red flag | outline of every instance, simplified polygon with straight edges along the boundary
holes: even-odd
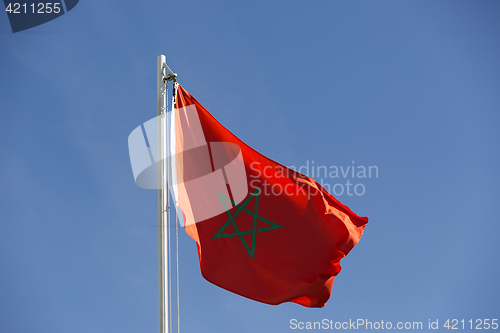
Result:
[[[171,117],[171,132],[170,148],[173,155],[173,191],[176,204],[182,210],[187,233],[197,242],[202,276],[210,282],[229,291],[254,300],[274,305],[286,302],[294,302],[307,307],[323,307],[329,298],[334,278],[341,271],[340,262],[359,241],[368,219],[357,215],[327,192],[315,181],[264,156],[244,143],[222,125],[204,109],[202,105],[179,85],[176,95],[176,107]]]

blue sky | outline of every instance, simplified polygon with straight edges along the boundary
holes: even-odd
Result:
[[[181,284],[181,326],[183,332],[290,332],[290,319],[302,321],[365,319],[375,322],[439,321],[441,331],[446,319],[500,319],[499,219],[500,65],[500,4],[496,1],[198,1],[81,1],[71,12],[41,26],[15,34],[11,32],[6,13],[0,14],[0,203],[0,332],[156,332],[158,326],[157,193],[135,186],[128,154],[127,139],[130,131],[156,115],[156,56],[166,53],[169,66],[179,75],[179,82],[225,126],[251,146],[281,164],[299,166],[310,163],[327,166],[378,166],[379,175],[370,179],[326,179],[325,183],[362,183],[367,191],[361,196],[343,194],[337,198],[359,214],[371,218],[360,242],[342,263],[343,269],[335,281],[331,299],[323,309],[309,309],[293,304],[271,306],[248,300],[211,285],[200,276],[195,242],[182,231],[180,236]]]

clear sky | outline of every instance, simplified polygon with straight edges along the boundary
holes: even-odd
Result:
[[[230,293],[205,281],[200,274],[195,242],[181,230],[181,332],[291,332],[290,320],[342,322],[361,319],[377,322],[438,321],[442,332],[445,319],[500,319],[499,167],[500,119],[500,1],[176,1],[82,0],[71,12],[41,26],[13,35],[5,12],[0,14],[0,331],[8,333],[101,332],[158,332],[157,194],[134,185],[126,138],[133,129],[156,115],[156,56],[165,54],[180,83],[224,125],[253,148],[285,165],[353,166],[377,166],[379,177],[323,179],[325,184],[363,183],[365,194],[336,196],[359,215],[370,217],[362,240],[342,262],[343,270],[335,281],[330,301],[321,309],[308,309],[295,304],[265,305]]]

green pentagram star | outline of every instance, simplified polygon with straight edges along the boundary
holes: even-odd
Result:
[[[258,233],[272,230],[284,227],[257,214],[258,212],[258,206],[260,191],[260,187],[259,187],[245,199],[243,203],[237,205],[229,198],[217,191],[217,193],[224,207],[229,218],[211,239],[234,237],[238,237],[252,260],[254,260],[255,251],[256,235]],[[253,216],[253,225],[252,230],[240,231],[235,221],[235,219],[242,211]],[[231,202],[237,209],[232,215],[226,205],[226,201]],[[246,235],[251,235],[252,235],[251,247],[250,248],[242,236]],[[255,199],[254,211],[247,209],[246,206],[252,199]],[[270,225],[269,227],[257,228],[257,219]],[[234,227],[235,232],[223,233],[230,224]]]

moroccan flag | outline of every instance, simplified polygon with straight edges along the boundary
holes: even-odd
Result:
[[[323,307],[329,299],[334,278],[341,271],[340,262],[359,241],[368,219],[357,215],[327,192],[317,182],[266,157],[248,146],[223,126],[193,97],[178,84],[176,94],[176,106],[169,118],[169,147],[171,158],[171,190],[177,208],[187,232],[197,243],[201,272],[206,280],[229,291],[254,300],[274,305],[286,302],[294,302],[307,307]]]

